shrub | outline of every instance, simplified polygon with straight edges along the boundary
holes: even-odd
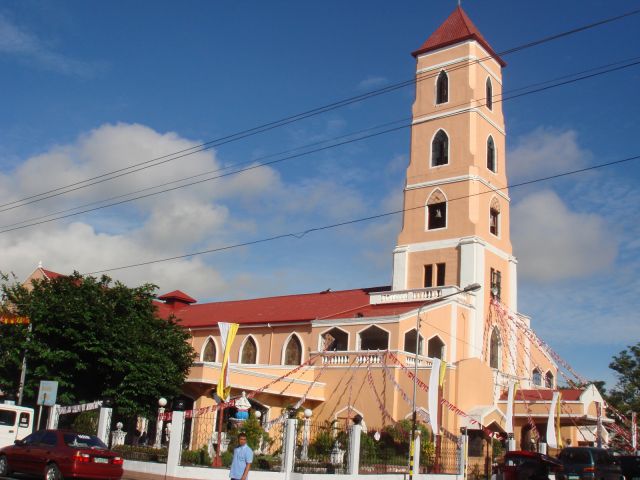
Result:
[[[182,453],[182,464],[210,466],[212,465],[212,460],[208,452],[207,448],[204,446],[197,450],[184,450]]]

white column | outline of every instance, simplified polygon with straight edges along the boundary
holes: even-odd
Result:
[[[407,289],[408,254],[408,246],[397,246],[393,253],[393,267],[392,290],[395,291]]]
[[[460,457],[459,466],[460,472],[458,473],[462,475],[462,480],[467,480],[468,452],[468,436],[466,428],[464,428],[460,437],[461,445],[459,452]]]
[[[47,420],[47,423],[46,428],[49,429],[57,429],[58,427],[59,415],[59,411],[60,405],[56,404],[51,407],[50,408],[49,416]]]
[[[475,237],[466,237],[461,239],[459,244],[460,252],[460,285],[462,288],[473,283],[477,283],[481,285],[481,290],[475,294],[471,293],[470,296],[473,302],[475,309],[472,314],[470,320],[470,325],[469,342],[471,346],[470,357],[481,358],[483,349],[483,341],[485,317],[485,300],[487,293],[487,285],[485,285],[485,243],[481,240]]]
[[[544,442],[539,442],[538,445],[538,452],[542,454],[547,454],[547,444]]]
[[[347,468],[347,473],[351,475],[358,475],[359,471],[360,455],[360,444],[362,428],[361,424],[355,424],[350,428],[349,450],[349,454]]]
[[[167,472],[173,473],[179,465],[183,440],[184,426],[184,411],[172,411],[171,433],[169,439],[167,462]]]
[[[156,435],[154,445],[155,449],[161,448],[161,444],[163,427],[163,423],[162,416],[165,410],[162,406],[158,410],[158,414],[156,422]]]
[[[514,312],[518,312],[518,293],[517,270],[517,259],[514,257],[509,257],[509,271],[510,293],[509,305],[510,309]]]
[[[98,428],[97,435],[100,440],[107,445],[109,444],[109,436],[111,424],[112,412],[112,408],[106,407],[101,407],[99,411]]]
[[[289,478],[290,474],[293,470],[295,457],[295,447],[297,432],[297,419],[288,418],[286,422],[285,429],[284,445],[283,464],[283,470],[285,475],[285,479]]]
[[[414,431],[414,443],[413,448],[414,446],[413,459],[413,468],[414,476],[420,474],[420,465],[421,443],[421,435],[419,430]]]

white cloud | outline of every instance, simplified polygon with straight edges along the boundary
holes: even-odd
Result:
[[[13,55],[26,62],[37,67],[63,74],[84,77],[91,77],[104,68],[104,64],[79,61],[59,53],[54,50],[45,42],[29,31],[13,23],[5,16],[0,13],[0,54]]]
[[[579,213],[570,210],[556,193],[547,190],[535,193],[526,197],[511,209],[512,235],[515,253],[519,260],[519,273],[523,278],[539,281],[554,281],[577,277],[584,277],[611,267],[616,257],[618,243],[609,226],[600,215],[589,213]]]
[[[550,128],[540,127],[525,135],[518,138],[514,147],[510,148],[508,154],[508,174],[511,181],[527,180],[551,175],[583,167],[587,165],[592,156],[590,152],[580,147],[578,143],[578,136],[576,130],[558,130]]]
[[[1,271],[13,271],[23,279],[41,259],[47,268],[65,273],[77,270],[83,273],[177,255],[226,243],[233,243],[236,234],[251,227],[251,218],[233,218],[228,203],[262,193],[283,188],[276,172],[266,166],[249,172],[160,195],[147,199],[75,218],[72,222],[55,222],[0,235]],[[81,136],[71,144],[58,146],[24,161],[9,175],[0,175],[0,203],[6,202],[163,155],[192,147],[200,142],[183,139],[174,133],[160,133],[141,125],[118,124],[99,127]],[[0,224],[6,224],[79,204],[126,193],[133,190],[221,167],[214,151],[209,150],[89,188],[10,211],[0,213]],[[180,288],[199,298],[223,295],[231,290],[236,279],[230,274],[225,278],[201,257],[197,257],[113,272],[113,276],[131,284],[147,282],[158,284],[162,291]]]
[[[368,90],[377,88],[389,83],[388,79],[386,77],[378,76],[372,76],[367,77],[358,83],[357,88],[363,90]]]

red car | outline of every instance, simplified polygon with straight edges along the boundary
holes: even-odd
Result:
[[[61,480],[65,477],[112,480],[119,480],[123,473],[123,459],[114,452],[110,451],[106,445],[95,436],[57,430],[40,430],[26,437],[22,440],[16,440],[15,444],[0,449],[0,477],[8,475],[13,472],[39,475],[43,475],[45,480]]]

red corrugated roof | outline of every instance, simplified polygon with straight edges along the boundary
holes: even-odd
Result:
[[[495,52],[461,7],[459,5],[453,12],[436,30],[419,49],[411,53],[415,57],[421,54],[468,40],[475,40],[483,46],[483,48],[499,62],[502,67],[507,65]]]
[[[189,304],[198,302],[198,301],[187,294],[179,290],[175,290],[158,297],[159,300],[169,301],[176,301]]]
[[[517,390],[515,397],[516,401],[522,401],[523,394],[526,401],[551,401],[554,391],[549,389],[525,389],[523,390]],[[583,391],[579,389],[561,389],[561,399],[565,401],[578,401]],[[503,392],[499,400],[508,400],[508,392]]]
[[[61,277],[63,277],[66,275],[59,274],[59,273],[48,270],[41,268],[41,270],[48,279],[53,279]]]
[[[164,303],[156,302],[159,315],[165,318],[172,314],[181,319],[181,325],[187,327],[198,327],[215,325],[220,321],[244,324],[272,323],[306,321],[322,319],[361,317],[374,317],[396,315],[415,309],[424,302],[378,305],[370,305],[369,292],[390,291],[389,287],[372,288],[272,297],[235,301],[215,302],[196,305],[186,305],[176,308]]]

